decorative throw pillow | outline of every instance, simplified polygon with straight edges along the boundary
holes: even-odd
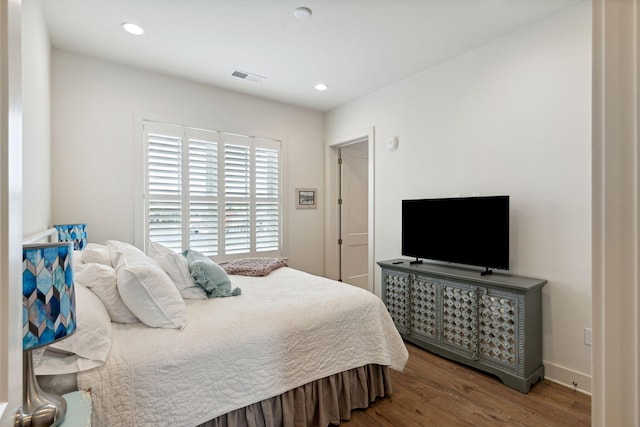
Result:
[[[76,267],[74,277],[74,281],[83,285],[90,289],[103,303],[112,321],[119,323],[136,323],[140,321],[129,309],[122,299],[117,287],[116,273],[114,268],[108,265],[97,263],[86,263]]]
[[[174,252],[173,250],[155,242],[151,242],[149,246],[149,256],[161,266],[171,279],[184,299],[207,299],[206,291],[196,283],[190,273],[189,266],[186,257],[179,253]]]
[[[183,252],[189,264],[190,272],[196,283],[202,287],[206,292],[209,298],[220,297],[236,296],[241,294],[241,289],[237,287],[231,291],[231,282],[225,271],[218,265],[205,255],[197,251],[188,249]]]
[[[103,364],[106,360],[110,353],[112,341],[112,324],[106,309],[98,297],[81,284],[75,283],[77,314],[77,328],[75,332],[66,338],[46,347],[43,352],[34,351],[34,364],[36,375],[53,375],[73,373],[94,368]]]
[[[158,264],[138,249],[134,247],[122,246],[115,251],[118,262],[116,269],[117,283],[118,290],[125,304],[142,322],[151,327],[168,328],[184,328],[188,323],[184,301],[177,289],[169,277]]]

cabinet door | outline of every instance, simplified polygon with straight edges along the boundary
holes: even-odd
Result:
[[[484,289],[479,301],[479,344],[480,360],[484,363],[516,374],[520,371],[522,352],[520,338],[519,325],[524,324],[519,319],[520,308],[519,304],[524,296],[514,293],[493,289]]]
[[[382,298],[398,330],[402,334],[408,334],[410,330],[410,308],[409,304],[410,286],[409,287],[410,279],[409,274],[397,271],[389,270],[383,270]]]
[[[442,331],[441,342],[447,345],[451,351],[455,352],[469,358],[478,359],[478,291],[476,287],[471,285],[443,280],[442,283]]]
[[[438,285],[434,280],[424,276],[416,275],[411,284],[411,334],[420,338],[434,341],[439,339],[437,323],[437,291]]]

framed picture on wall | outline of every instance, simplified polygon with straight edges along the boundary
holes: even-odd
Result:
[[[317,206],[317,189],[309,188],[296,188],[296,209],[315,209]]]

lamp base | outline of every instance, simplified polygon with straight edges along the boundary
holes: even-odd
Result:
[[[51,393],[45,392],[41,390],[34,375],[31,350],[27,350],[23,352],[23,379],[24,383],[23,398],[23,406],[16,412],[14,427],[49,427],[59,425],[63,420],[66,414],[67,405],[65,399],[61,396]]]

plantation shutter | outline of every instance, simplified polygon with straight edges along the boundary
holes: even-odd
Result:
[[[187,133],[189,164],[188,168],[189,186],[188,192],[189,214],[189,247],[210,256],[218,256],[218,133],[210,131],[187,129]]]
[[[251,252],[251,195],[252,191],[251,184],[251,141],[249,137],[229,134],[222,134],[224,145],[224,206],[225,228],[225,254],[242,254]]]
[[[147,209],[147,235],[149,240],[158,242],[172,249],[180,251],[182,247],[182,228],[183,224],[182,209],[183,202],[182,197],[182,129],[177,126],[157,124],[153,126],[145,126],[145,139],[147,143]]]
[[[279,156],[280,148],[277,142],[265,139],[254,138],[255,154],[255,211],[256,235],[255,240],[256,244],[255,251],[259,253],[278,250],[280,246],[280,217],[279,213],[280,197],[280,160]]]
[[[160,243],[178,252],[190,248],[211,256],[230,258],[242,256],[281,256],[282,229],[281,222],[281,165],[279,141],[150,122],[144,122],[147,167],[145,206],[146,240]]]

